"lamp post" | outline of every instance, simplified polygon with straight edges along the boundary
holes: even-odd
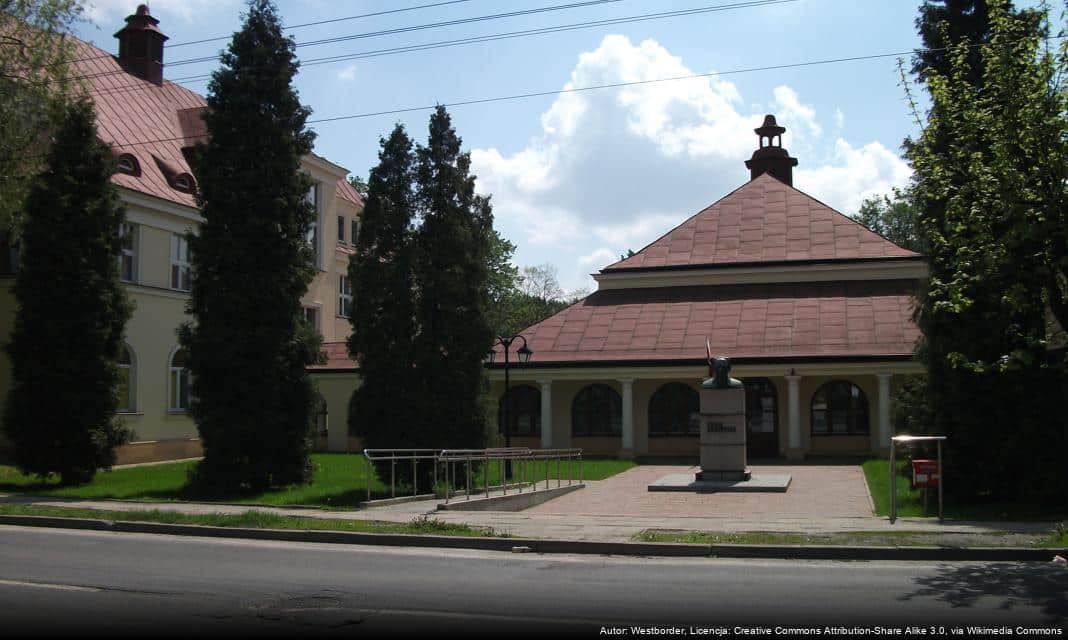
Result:
[[[519,334],[512,336],[499,336],[495,338],[487,357],[488,363],[493,365],[496,353],[495,347],[499,345],[503,348],[504,358],[505,389],[503,399],[503,418],[506,449],[511,447],[511,432],[509,416],[510,391],[510,352],[512,343],[517,340],[522,340],[522,345],[516,351],[520,364],[526,364],[534,352],[529,348],[525,337]],[[506,460],[505,471],[506,480],[511,478],[512,474],[511,458]]]

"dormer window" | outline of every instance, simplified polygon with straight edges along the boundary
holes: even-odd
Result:
[[[117,161],[117,168],[118,172],[129,175],[140,176],[141,172],[140,166],[137,160],[132,154],[125,153],[118,156]]]
[[[193,193],[194,189],[194,182],[192,176],[187,173],[182,173],[174,177],[172,185],[176,190],[182,191],[188,193]]]

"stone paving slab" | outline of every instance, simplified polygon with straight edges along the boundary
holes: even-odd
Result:
[[[728,492],[786,492],[791,482],[791,476],[787,474],[773,474],[753,475],[747,480],[696,480],[693,473],[668,474],[647,486],[648,491],[657,492],[671,491],[701,493]]]
[[[705,494],[666,492],[648,492],[647,487],[660,478],[672,474],[694,472],[695,467],[672,465],[641,465],[601,481],[587,481],[587,488],[534,507],[523,512],[533,515],[612,515],[636,517],[725,517],[756,522],[786,518],[820,520],[831,518],[870,518],[874,512],[863,471],[858,465],[750,465],[753,475],[790,475],[793,481],[786,493],[717,493]]]

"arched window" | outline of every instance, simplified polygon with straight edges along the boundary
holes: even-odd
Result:
[[[313,422],[318,436],[326,436],[328,433],[328,407],[326,399],[322,394],[317,392],[314,399]]]
[[[190,381],[190,374],[187,368],[187,353],[182,349],[178,349],[172,355],[169,367],[169,401],[168,408],[172,411],[188,411],[190,407],[189,399],[190,393],[189,385]]]
[[[653,394],[649,404],[649,437],[698,435],[700,428],[698,392],[688,385],[676,382],[664,384]]]
[[[836,380],[827,383],[820,387],[813,396],[811,407],[811,432],[813,436],[834,435],[869,435],[869,414],[867,400],[862,390],[851,382],[843,380]]]
[[[501,397],[498,407],[498,419],[499,431],[502,435],[507,433],[513,436],[541,436],[541,395],[539,390],[531,386],[523,385],[509,389],[507,395]],[[508,432],[505,431],[505,422],[507,418]],[[507,401],[507,412],[505,412],[505,405]]]
[[[619,393],[607,385],[601,384],[593,384],[582,389],[576,396],[572,404],[571,416],[572,420],[572,436],[621,436],[622,401]]]
[[[135,401],[136,369],[132,351],[127,345],[123,344],[120,349],[117,365],[119,370],[119,382],[117,390],[117,413],[131,413],[136,410]]]

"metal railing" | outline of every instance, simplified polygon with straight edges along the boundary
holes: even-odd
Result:
[[[477,492],[489,497],[491,490],[500,489],[506,496],[511,488],[521,494],[527,486],[533,492],[543,480],[545,490],[550,487],[550,467],[555,460],[556,469],[555,478],[557,487],[563,486],[563,471],[567,471],[567,485],[583,482],[582,450],[577,448],[569,449],[492,448],[488,449],[365,449],[364,454],[368,462],[365,472],[368,502],[371,498],[371,470],[377,462],[390,462],[390,497],[396,497],[396,466],[398,462],[410,465],[413,480],[412,495],[418,495],[417,474],[419,461],[433,460],[432,484],[437,486],[439,473],[443,473],[445,503],[462,490],[468,500]],[[491,484],[490,472],[496,464],[499,484]],[[478,475],[482,475],[482,486],[479,490]],[[512,470],[512,478],[506,478],[508,469]],[[539,473],[539,463],[545,473]],[[437,493],[435,486],[431,490]],[[575,474],[577,462],[577,479]]]
[[[365,479],[367,490],[367,500],[371,501],[371,474],[376,462],[390,462],[390,497],[396,497],[396,466],[398,461],[404,461],[410,463],[412,471],[413,495],[418,495],[418,464],[420,460],[431,460],[434,466],[433,478],[435,483],[438,475],[437,464],[439,451],[435,449],[364,449],[363,453],[368,463],[365,468]],[[431,491],[435,490],[432,485]]]

